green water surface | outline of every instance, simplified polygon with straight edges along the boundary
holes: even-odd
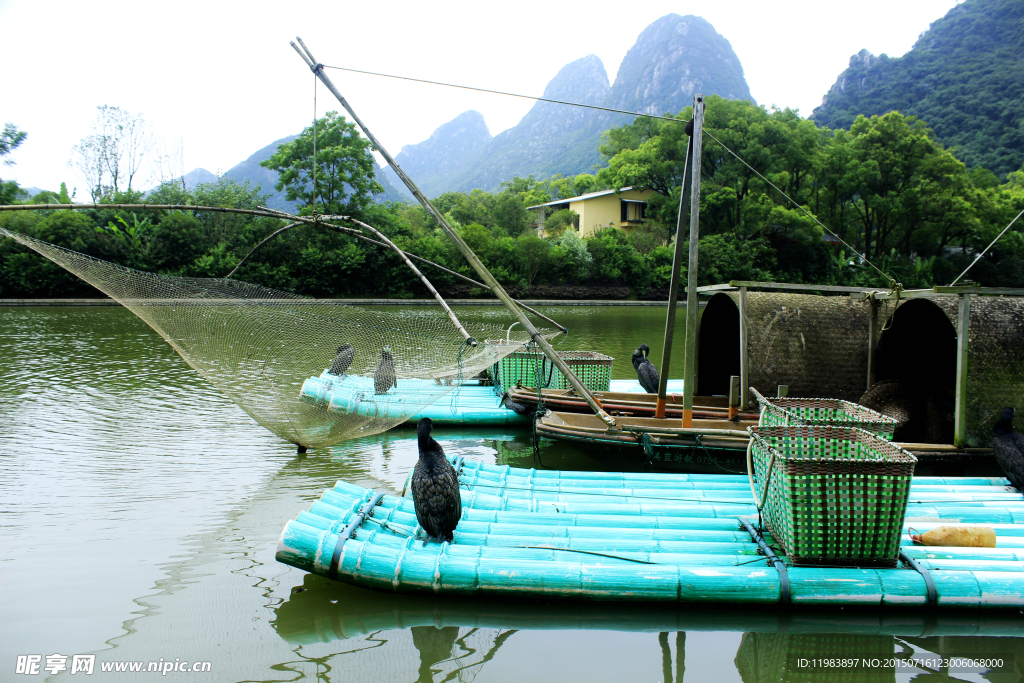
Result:
[[[347,587],[277,563],[273,555],[282,526],[339,479],[396,493],[416,459],[415,433],[408,427],[300,455],[207,385],[162,339],[127,311],[118,307],[0,308],[0,681],[43,680],[48,655],[94,654],[96,672],[69,680],[292,681],[715,681],[1021,681],[1024,640],[1006,635],[1021,632],[1024,616],[973,613],[827,612],[552,603],[396,596]],[[660,360],[665,311],[656,307],[564,307],[544,310],[570,328],[570,336],[555,347],[598,351],[615,357],[614,378],[635,378],[628,354],[643,341]],[[527,430],[437,430],[435,435],[448,453],[491,463],[562,469],[601,469],[615,466],[564,445],[545,444],[540,462],[534,458]],[[940,654],[1004,660],[1003,667],[929,672],[884,665],[896,656],[926,658]],[[100,665],[118,662],[210,662],[207,673],[103,673]],[[860,668],[800,669],[798,660],[868,659]],[[458,311],[465,318],[512,324],[502,309],[467,307]],[[42,655],[40,674],[16,674],[18,655]],[[682,324],[673,354],[682,363]]]

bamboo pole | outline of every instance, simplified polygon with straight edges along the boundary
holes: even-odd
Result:
[[[681,192],[675,239],[674,254],[666,319],[660,378],[655,413],[655,418],[664,418],[667,404],[667,385],[670,368],[672,345],[674,332],[679,283],[679,277],[683,259],[683,249],[682,228],[685,214],[684,205],[688,206],[687,199],[687,191],[690,185],[690,175],[692,159],[693,141],[692,136],[688,143],[684,165],[684,176]]]
[[[303,60],[341,104],[370,141],[373,146],[384,158],[414,196],[434,219],[492,291],[518,319],[541,350],[568,380],[575,390],[582,396],[601,419],[610,426],[615,426],[615,420],[603,410],[601,405],[570,368],[557,354],[506,292],[472,250],[406,174],[369,130],[324,72],[322,64],[316,61],[301,39],[296,37],[301,48],[292,42],[292,46]]]
[[[694,95],[693,116],[693,131],[690,143],[693,149],[692,160],[692,181],[688,267],[684,373],[684,397],[682,427],[687,428],[692,426],[692,415],[696,362],[696,337],[698,322],[697,279],[698,259],[699,217],[700,182],[702,146],[702,131],[705,107],[702,95]]]
[[[400,256],[406,264],[419,278],[438,302],[453,323],[465,338],[468,345],[475,347],[477,342],[465,329],[447,303],[430,282],[405,254],[403,250],[399,249],[395,244],[382,233],[364,222],[351,218],[350,222],[371,231],[378,237],[390,248]]]

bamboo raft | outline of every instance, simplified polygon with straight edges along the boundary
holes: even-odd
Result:
[[[632,602],[705,603],[813,606],[852,605],[891,607],[1024,608],[1024,498],[1002,478],[914,478],[902,538],[902,552],[921,568],[779,567],[787,559],[769,534],[764,539],[782,562],[769,563],[743,524],[758,523],[746,476],[579,472],[515,469],[468,462],[459,463],[464,512],[452,544],[423,543],[411,500],[340,482],[283,528],[276,557],[285,564],[354,585],[401,593],[462,594]],[[951,548],[915,546],[909,538],[910,526],[922,532],[941,524],[983,524],[996,529],[997,548]]]
[[[299,399],[305,403],[332,411],[343,412],[347,411],[369,416],[394,417],[408,412],[407,401],[417,401],[418,393],[426,395],[434,392],[436,383],[433,379],[403,380],[413,389],[407,396],[375,395],[373,378],[355,375],[335,376],[325,371],[318,376],[306,378],[300,390]],[[501,393],[493,386],[469,380],[460,385],[458,389],[411,415],[404,421],[415,424],[424,416],[441,425],[521,425],[529,428],[531,419],[527,416],[518,414],[503,405]],[[647,396],[636,380],[612,380],[610,396],[623,397],[620,402],[625,406],[632,401],[645,402]],[[527,389],[512,388],[508,395],[515,401],[533,407],[537,406],[536,394]],[[681,390],[681,380],[669,381],[670,389]],[[585,401],[579,400],[584,411],[590,410]],[[521,400],[526,393],[531,395],[533,400]],[[709,399],[717,404],[727,399]],[[545,390],[545,401],[550,390]],[[562,390],[560,394],[570,393]]]

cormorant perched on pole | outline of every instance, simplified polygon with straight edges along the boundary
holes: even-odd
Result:
[[[648,360],[647,355],[650,349],[646,344],[642,344],[633,354],[632,361],[637,372],[639,381],[643,389],[648,393],[658,393],[660,378],[658,372],[654,365]]]
[[[1002,412],[1001,420],[996,423],[994,428],[993,449],[996,460],[1010,481],[1019,491],[1024,492],[1024,436],[1013,429],[1012,422],[1015,410],[1011,407],[1007,407]]]
[[[390,352],[390,346],[386,345],[381,351],[381,357],[376,369],[374,377],[375,394],[384,394],[393,387],[397,387],[397,381],[394,360]]]
[[[329,368],[328,373],[337,376],[344,376],[354,359],[354,347],[350,344],[344,344],[338,348],[336,357]]]
[[[461,517],[461,495],[456,471],[445,456],[442,447],[431,437],[432,421],[428,418],[422,418],[417,425],[419,458],[412,476],[411,489],[417,520],[428,536],[428,540],[454,542],[453,533]]]

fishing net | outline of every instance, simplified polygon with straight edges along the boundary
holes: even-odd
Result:
[[[310,299],[237,280],[173,277],[133,270],[0,228],[0,234],[27,246],[103,292],[138,316],[160,334],[189,364],[263,426],[286,440],[307,447],[323,447],[351,438],[383,432],[403,422],[528,341],[526,333],[510,333],[495,324],[464,324],[475,340],[503,339],[502,343],[484,343],[471,347],[448,319],[430,315],[383,312]],[[351,359],[341,374],[328,373],[343,345],[352,345]],[[558,333],[542,330],[547,339]]]

